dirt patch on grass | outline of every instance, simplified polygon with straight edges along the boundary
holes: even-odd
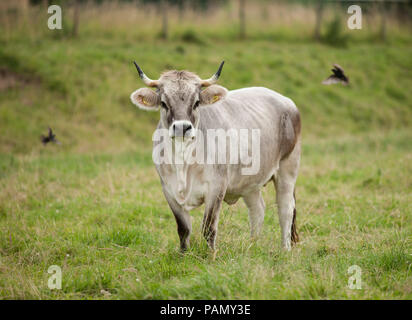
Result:
[[[12,88],[21,87],[36,82],[36,80],[33,76],[22,74],[17,73],[5,67],[1,66],[0,67],[0,91],[4,91]]]

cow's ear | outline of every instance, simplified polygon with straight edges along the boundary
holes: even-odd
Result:
[[[223,99],[227,94],[228,90],[225,88],[219,85],[212,85],[203,90],[200,94],[200,105],[207,105],[212,104],[218,101]]]
[[[160,100],[158,94],[154,91],[148,88],[140,88],[132,93],[130,97],[132,102],[133,103],[140,108],[146,110],[151,111],[155,111],[159,110],[160,102]]]

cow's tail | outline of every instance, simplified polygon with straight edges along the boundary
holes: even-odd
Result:
[[[297,215],[296,208],[296,203],[295,192],[293,193],[295,205],[293,212],[293,217],[291,229],[291,240],[292,244],[297,244],[295,243],[299,242],[299,237],[297,232],[296,223],[296,213]]]

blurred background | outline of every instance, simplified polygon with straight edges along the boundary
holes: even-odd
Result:
[[[411,298],[412,170],[412,1],[206,0],[135,1],[73,0],[0,0],[0,298],[161,299],[274,299]],[[301,241],[290,257],[279,252],[279,229],[273,185],[262,192],[267,206],[262,239],[250,245],[247,211],[241,201],[232,207],[224,206],[220,221],[216,262],[210,258],[201,235],[202,209],[193,210],[194,228],[191,250],[184,259],[177,255],[178,241],[174,219],[163,196],[151,156],[152,136],[160,115],[138,109],[129,100],[130,93],[143,86],[133,64],[135,59],[148,76],[155,79],[167,69],[188,69],[207,79],[226,61],[218,83],[230,90],[250,86],[264,86],[291,98],[300,110],[302,119],[303,152],[296,192],[298,213],[297,223]],[[47,289],[47,270],[50,265],[62,266],[64,278],[62,291]],[[349,85],[322,85],[334,63],[340,64],[349,79]],[[361,265],[365,290],[348,290],[348,265]],[[51,3],[61,5],[63,18],[61,30],[48,30],[48,7]],[[352,30],[347,27],[348,6],[358,4],[362,10],[362,30]],[[41,135],[47,135],[50,126],[60,144],[41,142]]]
[[[158,116],[137,111],[129,104],[129,93],[142,86],[131,62],[135,59],[150,77],[157,78],[162,71],[169,69],[190,69],[205,78],[214,72],[222,59],[226,62],[221,84],[231,89],[247,86],[266,86],[292,98],[303,113],[305,135],[323,135],[360,130],[385,129],[409,125],[411,118],[411,93],[410,58],[412,1],[365,1],[357,3],[362,7],[362,30],[351,30],[347,27],[348,7],[356,2],[336,1],[226,0],[114,1],[92,0],[43,1],[39,0],[1,1],[0,8],[0,38],[1,102],[0,151],[5,152],[38,152],[38,135],[49,126],[56,129],[63,143],[59,150],[84,151],[96,150],[103,151],[139,149],[150,144],[150,135]],[[319,84],[328,76],[333,63],[338,63],[346,70],[351,82],[351,87],[343,88],[339,85],[328,87]],[[49,30],[47,7],[52,4],[61,5],[63,15],[62,30]]]

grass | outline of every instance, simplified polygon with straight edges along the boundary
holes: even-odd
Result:
[[[8,39],[0,38],[0,65],[26,79],[21,85],[0,92],[0,299],[396,299],[412,299],[412,213],[411,200],[412,182],[412,112],[411,41],[354,43],[349,40],[347,48],[337,48],[308,41],[298,43],[264,40],[228,41],[186,32],[174,42],[157,40],[131,41],[131,37],[113,36],[95,31],[91,26],[76,39],[47,36],[40,39],[25,33],[17,33]],[[298,209],[297,220],[301,241],[289,254],[279,250],[280,235],[273,185],[267,186],[263,193],[267,206],[263,234],[258,240],[250,242],[246,207],[241,201],[233,206],[224,205],[219,225],[217,255],[214,261],[201,236],[202,209],[193,211],[194,227],[190,250],[183,256],[179,254],[175,221],[161,192],[160,183],[151,160],[151,137],[159,115],[138,110],[129,102],[129,94],[141,85],[131,62],[134,58],[153,79],[166,68],[187,68],[206,78],[213,73],[222,59],[227,60],[219,83],[230,89],[248,86],[266,86],[292,98],[301,111],[303,124],[303,155],[296,193]],[[335,61],[344,67],[351,81],[350,87],[320,85]],[[62,290],[50,290],[47,286],[50,265],[60,265],[63,277]],[[362,268],[362,290],[348,289],[348,268],[356,264]],[[62,145],[41,145],[38,138],[51,125]]]
[[[224,298],[233,299],[305,298],[315,299],[368,298],[411,298],[411,220],[410,189],[411,153],[405,152],[405,141],[412,139],[407,129],[385,135],[365,134],[361,138],[347,137],[338,143],[333,139],[305,143],[302,168],[297,189],[299,230],[302,241],[290,254],[279,251],[279,231],[272,185],[265,189],[264,196],[267,206],[263,235],[257,242],[250,242],[245,205],[224,206],[219,227],[217,258],[213,261],[200,234],[201,210],[194,211],[194,230],[191,250],[183,257],[177,251],[178,241],[174,220],[161,193],[157,176],[149,161],[140,159],[138,154],[57,156],[53,155],[17,159],[10,157],[2,157],[3,172],[0,215],[1,235],[0,239],[1,263],[0,289],[2,298],[74,298],[177,299],[181,298],[208,299]],[[63,287],[60,292],[47,289],[47,270],[50,265],[60,265],[63,272]],[[354,291],[347,288],[347,269],[354,263],[362,268],[363,289]],[[102,294],[101,289],[110,292],[111,296]]]

